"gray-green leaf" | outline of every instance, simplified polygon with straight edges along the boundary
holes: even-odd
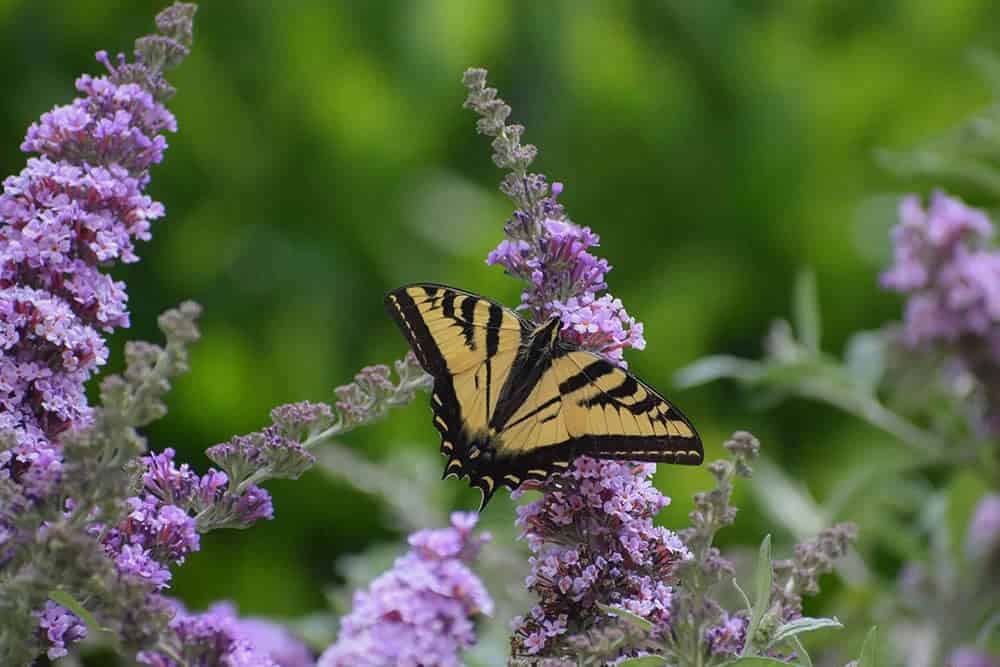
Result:
[[[660,667],[667,664],[665,658],[658,656],[643,656],[641,657],[631,658],[617,664],[621,667]]]
[[[814,352],[819,352],[821,340],[821,323],[815,274],[810,270],[806,270],[799,273],[795,283],[793,305],[795,317],[796,332],[801,343],[808,349]]]
[[[844,626],[835,618],[822,618],[802,617],[781,625],[772,640],[772,644],[785,640],[800,634],[813,631],[824,628],[841,628]]]
[[[93,637],[103,632],[109,632],[110,630],[101,626],[94,615],[89,611],[74,597],[69,593],[64,590],[59,589],[55,589],[49,592],[49,598],[67,609],[80,618],[87,627]]]
[[[845,354],[845,363],[849,373],[858,386],[870,393],[874,391],[882,377],[885,367],[886,343],[883,335],[876,331],[863,331],[855,334],[848,341]]]
[[[653,624],[649,621],[628,610],[619,607],[606,605],[601,603],[597,603],[598,608],[603,612],[615,615],[641,630],[648,632],[653,629]]]
[[[723,667],[769,667],[781,665],[781,666],[788,667],[789,663],[772,658],[761,656],[744,656],[725,663]]]
[[[856,667],[878,667],[879,663],[878,649],[877,644],[878,639],[877,634],[877,627],[872,627],[867,635],[862,647],[861,654]]]
[[[747,657],[752,647],[752,639],[755,635],[763,617],[769,607],[773,574],[771,558],[771,537],[769,533],[763,540],[760,547],[754,574],[754,602],[751,612],[751,616],[747,632],[747,641],[745,642],[742,655]]]
[[[697,386],[721,379],[727,378],[750,382],[756,379],[760,375],[762,368],[760,363],[728,355],[715,355],[704,357],[677,371],[674,376],[674,384],[681,388]]]

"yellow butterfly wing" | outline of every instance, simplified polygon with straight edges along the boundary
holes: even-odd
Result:
[[[442,435],[442,450],[450,459],[444,474],[461,475],[467,467],[465,463],[479,457],[490,436],[488,426],[523,341],[530,331],[530,326],[511,310],[477,295],[437,284],[418,284],[399,288],[386,295],[386,310],[393,316],[426,371],[435,378],[431,399],[435,426]],[[485,480],[473,479],[473,484],[485,488],[483,493],[492,493],[492,477]]]
[[[559,341],[559,320],[534,328],[513,311],[480,296],[441,285],[419,284],[399,288],[386,295],[386,305],[426,371],[435,378],[431,401],[434,424],[442,436],[441,451],[449,457],[444,475],[466,476],[483,492],[482,509],[500,484],[515,489],[525,480],[539,480],[568,467],[576,456],[697,465],[703,461],[702,443],[690,421],[657,392],[633,375],[600,356]]]

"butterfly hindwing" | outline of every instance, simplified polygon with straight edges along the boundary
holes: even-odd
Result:
[[[503,469],[504,483],[514,489],[524,479],[544,479],[550,474],[566,468],[575,457],[584,454],[599,458],[698,465],[704,458],[700,439],[691,423],[662,396],[635,376],[598,355],[582,350],[561,350],[557,347],[545,373],[541,376],[530,393],[499,432],[496,466]]]

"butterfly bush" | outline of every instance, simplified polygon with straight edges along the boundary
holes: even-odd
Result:
[[[410,551],[396,561],[393,567],[373,581],[368,590],[355,593],[352,611],[342,618],[339,639],[325,651],[318,662],[318,667],[364,667],[436,665],[442,667],[458,667],[463,664],[459,656],[461,650],[471,647],[476,641],[474,622],[478,616],[492,614],[493,601],[478,578],[468,567],[489,537],[484,534],[476,535],[472,532],[479,518],[475,513],[452,513],[450,527],[418,531],[409,537]]]
[[[539,599],[528,613],[513,620],[512,661],[542,658],[553,664],[575,664],[581,656],[598,663],[651,654],[704,664],[714,655],[720,661],[736,656],[748,646],[748,611],[727,612],[709,596],[711,585],[733,575],[733,568],[710,543],[715,531],[731,522],[736,510],[728,505],[733,475],[748,476],[759,445],[751,435],[739,432],[727,445],[735,462],[718,461],[709,467],[721,487],[697,497],[692,527],[679,534],[654,525],[654,517],[671,501],[650,483],[656,465],[577,458],[568,472],[552,477],[541,486],[542,498],[518,508],[517,524],[532,553],[526,585]],[[596,234],[571,222],[558,198],[564,187],[528,170],[538,150],[520,142],[524,127],[506,122],[512,110],[486,84],[486,70],[469,69],[463,80],[469,92],[465,105],[479,114],[478,132],[493,137],[493,162],[509,171],[500,188],[518,207],[504,227],[506,237],[486,260],[527,283],[520,304],[538,323],[556,315],[563,321],[562,337],[624,366],[624,348],[644,349],[643,326],[628,314],[620,300],[604,292],[610,264],[588,251],[600,242]],[[801,594],[817,592],[816,576],[829,571],[832,560],[844,554],[855,533],[849,525],[820,536],[823,546],[799,545],[794,560],[775,564],[783,570],[782,586],[776,587],[766,625],[752,645],[766,645],[778,627],[801,616]],[[638,635],[623,627],[615,610],[645,624]]]
[[[1000,401],[1000,252],[990,248],[989,243],[995,233],[993,224],[985,213],[939,191],[934,191],[925,209],[916,194],[903,198],[899,206],[899,222],[893,230],[894,264],[882,274],[881,282],[884,287],[907,295],[903,332],[905,341],[911,346],[942,347],[952,352],[976,383],[982,413],[980,426],[988,433],[1000,433],[1000,413],[997,406]]]
[[[538,501],[518,507],[517,524],[532,553],[526,586],[538,595],[540,601],[528,614],[513,620],[512,650],[515,655],[556,654],[566,653],[565,640],[584,630],[592,630],[611,620],[597,605],[613,605],[625,609],[652,622],[659,633],[668,632],[674,575],[677,565],[692,555],[675,533],[653,525],[653,516],[670,502],[650,483],[656,465],[601,461],[581,456]]]
[[[506,123],[511,110],[494,89],[486,86],[486,70],[469,68],[463,78],[469,93],[464,105],[478,113],[477,131],[493,138],[493,160],[500,168],[509,170],[500,190],[511,199],[517,208],[504,226],[505,238],[487,258],[488,264],[501,266],[511,275],[529,283],[522,293],[520,309],[526,309],[538,324],[555,315],[562,319],[562,337],[625,366],[622,353],[625,348],[644,349],[643,325],[628,314],[621,301],[608,294],[597,296],[608,287],[604,277],[612,268],[606,260],[590,253],[589,249],[599,245],[599,237],[588,228],[576,225],[568,217],[558,198],[563,192],[563,183],[555,182],[550,185],[544,175],[526,171],[538,153],[534,146],[520,144],[524,126]]]
[[[151,240],[151,222],[164,216],[164,207],[145,194],[151,167],[162,161],[167,144],[163,133],[177,131],[177,122],[164,104],[175,92],[162,73],[187,57],[192,41],[195,6],[179,2],[156,16],[157,33],[136,40],[134,62],[97,53],[108,74],[77,79],[78,98],[45,114],[29,128],[21,149],[35,154],[21,173],[5,180],[0,206],[0,402],[0,576],[0,655],[4,664],[27,664],[39,651],[58,659],[89,632],[81,617],[47,596],[58,589],[115,634],[124,652],[137,651],[140,661],[158,665],[274,664],[247,639],[229,639],[232,623],[217,621],[218,613],[188,614],[166,595],[174,567],[200,548],[200,533],[220,527],[245,527],[274,515],[269,495],[255,483],[274,477],[296,477],[312,461],[295,440],[332,417],[329,407],[301,404],[275,409],[273,426],[231,444],[255,466],[251,474],[234,464],[235,455],[217,457],[225,472],[213,469],[200,476],[174,460],[174,450],[145,453],[145,442],[136,429],[165,413],[162,397],[174,376],[186,370],[186,346],[197,339],[198,306],[188,303],[160,317],[166,346],[131,341],[126,347],[126,372],[102,381],[100,405],[87,404],[85,384],[109,358],[105,336],[129,323],[126,287],[107,273],[114,262],[138,262],[136,242]]]

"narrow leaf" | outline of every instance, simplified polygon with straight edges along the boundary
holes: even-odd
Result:
[[[616,664],[622,667],[660,667],[667,664],[665,658],[658,656],[641,656],[643,657],[630,658]]]
[[[845,354],[845,363],[849,373],[858,386],[870,393],[874,392],[885,370],[886,342],[882,334],[876,331],[864,331],[854,334],[848,341]]]
[[[856,667],[879,667],[879,662],[877,642],[878,641],[877,632],[877,627],[872,627],[866,637],[861,650],[861,654]]]
[[[777,659],[761,656],[743,656],[728,662],[724,663],[723,667],[769,667],[781,665],[781,666],[788,667],[789,663]]]
[[[749,614],[752,608],[752,604],[750,601],[749,597],[746,593],[738,584],[734,578],[732,578],[731,581],[734,587],[740,594],[745,604],[745,608]]]
[[[976,49],[969,53],[968,59],[971,63],[991,86],[994,97],[1000,99],[1000,61],[995,54],[988,50],[982,49]]]
[[[628,622],[632,625],[644,631],[648,632],[653,629],[653,624],[649,621],[628,610],[619,607],[606,605],[597,602],[597,605],[603,612],[615,615]]]
[[[85,609],[81,603],[69,593],[61,589],[55,589],[49,592],[49,598],[69,610],[82,620],[93,636],[109,630],[101,625],[89,610]]]
[[[754,466],[754,473],[751,489],[755,499],[769,516],[786,528],[799,540],[818,534],[829,522],[822,509],[799,481],[793,479],[778,466],[766,459],[761,458]]]
[[[809,270],[799,272],[795,282],[793,302],[796,330],[800,342],[808,349],[814,352],[819,352],[821,339],[821,324],[815,274]]]
[[[674,384],[681,388],[697,386],[721,379],[735,379],[743,381],[753,381],[760,372],[761,367],[759,363],[733,356],[725,355],[716,355],[702,358],[677,371],[674,376]]]
[[[813,667],[813,663],[808,653],[798,637],[791,637],[791,642],[798,658],[799,664],[803,667]]]
[[[754,574],[754,602],[751,612],[751,616],[747,631],[747,641],[745,642],[742,655],[747,657],[752,647],[753,639],[764,615],[769,607],[773,574],[771,558],[771,537],[769,533],[763,540],[760,547]]]
[[[785,640],[800,634],[813,631],[824,628],[841,628],[844,626],[835,618],[822,618],[802,617],[781,625],[772,639],[772,644]]]

